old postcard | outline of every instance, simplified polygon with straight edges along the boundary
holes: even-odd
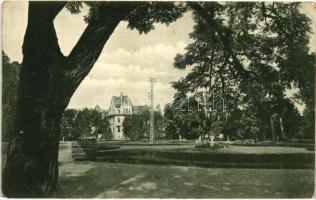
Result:
[[[312,198],[314,194],[315,164],[315,123],[316,3],[303,2],[171,1],[3,1],[2,9],[2,196],[8,198],[207,198]]]

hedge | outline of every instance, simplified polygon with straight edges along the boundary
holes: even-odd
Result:
[[[148,164],[157,164],[180,165],[187,165],[211,167],[226,167],[249,168],[294,168],[298,169],[303,168],[314,169],[314,153],[303,153],[269,154],[242,154],[218,152],[203,152],[199,151],[187,152],[167,150],[141,149],[120,150],[110,151],[90,151],[83,147],[87,153],[87,157],[78,158],[75,160],[93,160],[111,162],[129,163]]]

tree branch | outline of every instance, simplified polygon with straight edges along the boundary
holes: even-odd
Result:
[[[74,87],[78,86],[85,76],[89,73],[102,51],[105,44],[108,40],[117,26],[136,6],[135,4],[131,4],[131,2],[105,2],[99,7],[98,14],[99,14],[98,19],[91,22],[88,25],[75,46],[72,50],[68,57],[69,67],[66,72],[68,77],[70,76],[72,81],[74,79]]]
[[[30,1],[29,4],[28,19],[28,23],[24,38],[22,49],[23,55],[25,55],[25,52],[30,51],[33,53],[28,55],[31,61],[34,58],[40,58],[48,60],[55,59],[51,56],[48,56],[48,51],[52,52],[57,57],[63,58],[58,42],[58,40],[54,26],[54,19],[61,10],[66,4],[66,1],[50,2],[42,2]],[[28,40],[25,38],[37,38],[32,40]],[[26,58],[24,56],[23,60]]]
[[[34,10],[38,13],[35,14],[38,15],[40,17],[47,17],[47,19],[53,20],[63,8],[67,3],[66,1],[54,1],[48,2],[34,1],[30,1],[29,4],[29,13],[33,13],[33,9]]]
[[[234,52],[232,47],[230,43],[230,30],[217,22],[212,18],[211,18],[209,14],[199,3],[195,2],[188,2],[189,7],[191,7],[194,11],[198,13],[200,17],[201,17],[205,20],[206,24],[209,28],[214,30],[214,32],[218,34],[217,35],[222,43],[224,47],[226,52],[228,53],[229,57],[231,57],[235,67],[239,74],[245,77],[249,77],[249,75],[254,72],[246,70],[243,66],[239,61],[235,53]]]

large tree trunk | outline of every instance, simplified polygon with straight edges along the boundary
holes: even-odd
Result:
[[[24,39],[23,50],[23,59],[18,93],[17,106],[17,116],[15,122],[15,131],[10,137],[6,164],[3,175],[3,191],[6,196],[11,197],[42,197],[51,195],[56,189],[58,174],[58,150],[60,129],[59,126],[62,113],[69,100],[62,91],[63,83],[60,69],[65,66],[65,59],[61,53],[58,44],[53,22],[55,16],[63,6],[62,4],[55,4],[51,7],[49,3],[36,3],[29,7],[28,25]]]
[[[95,62],[99,56],[106,42],[118,24],[134,8],[130,6],[123,6],[119,3],[105,3],[98,9],[99,19],[89,24],[76,45],[68,57],[64,57],[60,50],[53,22],[56,16],[67,2],[30,2],[28,18],[28,24],[24,39],[23,48],[23,60],[21,69],[17,103],[17,115],[15,123],[16,129],[9,142],[6,164],[3,174],[2,187],[4,194],[8,197],[49,197],[53,195],[57,188],[58,170],[58,157],[60,130],[60,122],[63,111],[67,106],[73,93],[92,68]]]

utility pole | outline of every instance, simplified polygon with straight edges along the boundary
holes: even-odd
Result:
[[[151,78],[149,79],[150,83],[151,90],[150,93],[150,144],[154,144],[155,139],[154,126],[154,82],[156,82],[156,79],[155,78]]]

